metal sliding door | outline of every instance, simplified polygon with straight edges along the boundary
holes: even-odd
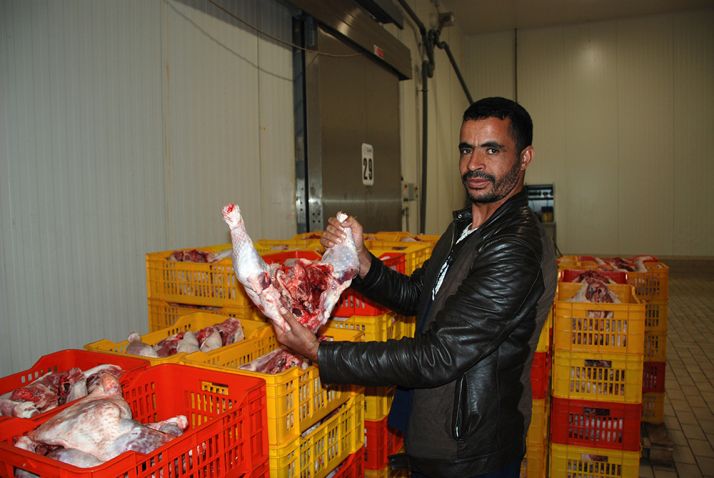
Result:
[[[306,209],[300,229],[319,230],[324,228],[326,219],[341,210],[358,218],[367,231],[401,230],[401,180],[398,76],[386,68],[317,25],[313,31],[316,50],[305,52],[305,88],[306,172],[304,198]],[[300,209],[301,198],[297,198]]]

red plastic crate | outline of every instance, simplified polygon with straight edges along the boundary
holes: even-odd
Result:
[[[551,442],[560,444],[611,449],[626,451],[640,451],[640,421],[642,410],[642,404],[631,404],[563,399],[553,397],[551,409]]]
[[[337,317],[366,316],[375,316],[384,314],[388,309],[366,298],[362,295],[348,287],[343,293],[334,310],[332,315]],[[379,257],[386,266],[404,274],[405,268],[405,255],[401,253],[388,252],[380,255]]]
[[[549,386],[551,367],[551,355],[546,352],[536,352],[534,354],[531,371],[531,377],[532,399],[544,399],[549,391]]]
[[[262,255],[263,260],[268,264],[277,263],[282,264],[291,259],[297,259],[318,260],[322,257],[317,252],[311,251],[307,251],[293,250],[295,251],[290,251],[271,253]]]
[[[160,421],[182,413],[188,418],[189,428],[183,435],[148,454],[127,452],[99,466],[88,468],[80,468],[13,447],[13,439],[39,426],[55,413],[51,413],[40,419],[13,419],[5,422],[0,428],[0,476],[12,477],[15,469],[22,469],[44,478],[90,477],[95,478],[123,477],[140,478],[147,477],[250,476],[268,460],[268,451],[265,384],[263,380],[239,375],[232,375],[176,364],[164,364],[134,372],[123,385],[123,394],[131,409],[135,420],[144,423]]]
[[[75,367],[86,370],[102,364],[111,364],[120,366],[124,371],[133,371],[149,367],[149,361],[136,357],[124,357],[82,350],[67,349],[42,356],[30,369],[0,378],[0,395],[27,385],[49,372],[63,372]],[[13,417],[0,416],[0,423]],[[35,416],[40,417],[58,409],[54,409]]]
[[[330,478],[364,478],[365,454],[365,450],[364,447],[352,454],[336,468],[336,473]]]
[[[399,452],[403,445],[403,436],[399,432],[388,427],[387,424],[388,416],[381,420],[375,421],[365,420],[365,469],[377,470],[381,469],[388,465],[388,456]]]
[[[666,362],[643,362],[643,393],[665,393],[665,380]]]

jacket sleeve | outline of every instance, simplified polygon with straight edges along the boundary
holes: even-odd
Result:
[[[413,388],[438,386],[453,381],[498,347],[525,316],[521,309],[535,304],[541,292],[532,289],[542,287],[540,267],[540,248],[515,234],[500,237],[498,242],[488,242],[484,244],[468,275],[452,296],[447,299],[431,327],[421,336],[383,342],[351,343],[347,342],[323,342],[318,348],[318,363],[322,381],[326,383],[350,383],[366,385],[396,385]]]

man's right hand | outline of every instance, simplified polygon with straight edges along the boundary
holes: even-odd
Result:
[[[343,242],[346,237],[345,228],[351,229],[353,239],[360,263],[360,270],[359,275],[362,279],[369,271],[371,264],[371,255],[364,245],[363,227],[354,217],[349,216],[342,224],[336,217],[329,217],[327,226],[323,232],[320,242],[323,247],[327,248]]]

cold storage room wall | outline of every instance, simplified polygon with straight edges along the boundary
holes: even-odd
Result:
[[[465,194],[458,171],[458,142],[462,113],[468,106],[468,101],[444,51],[435,48],[436,65],[433,78],[428,79],[428,149],[426,234],[441,234],[452,219],[451,211],[464,207]],[[410,48],[413,67],[413,76],[411,80],[400,82],[400,99],[402,174],[405,182],[411,182],[421,188],[422,114],[421,53],[419,47],[420,38],[418,30],[407,18],[404,30],[400,30],[390,25],[388,29],[392,34]],[[463,35],[457,26],[444,27],[440,38],[448,43],[459,65],[463,69],[464,57],[469,53],[462,48]],[[431,0],[409,0],[409,4],[428,29],[436,27],[436,8]],[[409,222],[404,221],[406,231],[418,232],[419,199],[405,203],[409,210]]]
[[[507,84],[517,78],[518,100],[526,106],[534,117],[536,158],[527,175],[528,183],[555,183],[558,245],[564,253],[635,254],[706,257],[714,256],[714,198],[711,185],[714,174],[710,151],[714,148],[714,32],[714,8],[680,13],[539,29],[519,30],[515,56],[512,31],[469,37],[465,48],[475,53],[465,58],[475,96],[508,93],[508,88],[499,88],[499,77]],[[508,75],[510,62],[517,64],[517,75]]]
[[[0,1],[0,331],[0,376],[27,368],[41,355],[106,337],[117,341],[133,330],[147,332],[144,254],[149,251],[214,244],[229,240],[219,210],[226,201],[238,201],[243,207],[250,231],[257,237],[290,237],[295,231],[291,48],[256,32],[204,2],[185,2],[172,0],[38,1]],[[272,36],[287,41],[291,36],[291,13],[278,2],[259,0],[223,0],[225,7]]]

